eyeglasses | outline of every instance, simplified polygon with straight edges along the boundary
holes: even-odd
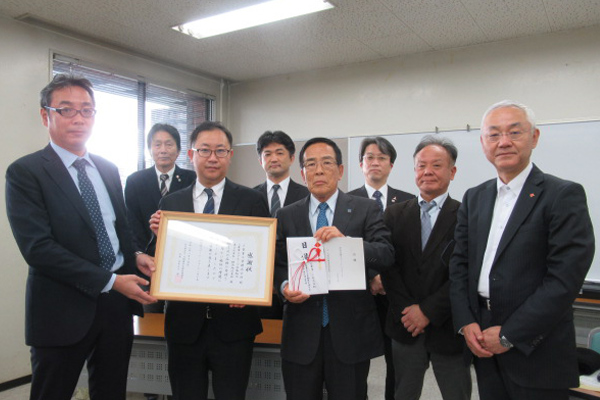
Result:
[[[368,164],[374,163],[376,159],[378,161],[376,162],[382,163],[386,162],[391,159],[390,158],[389,156],[380,156],[370,155],[371,154],[367,155],[363,158]]]
[[[212,155],[213,151],[217,158],[223,158],[227,157],[231,150],[232,149],[219,149],[213,150],[206,148],[202,148],[198,149],[192,148],[191,150],[195,151],[201,157],[205,158],[209,158]]]
[[[319,165],[320,164],[323,170],[331,170],[335,168],[338,164],[333,160],[329,159],[325,159],[325,160],[318,161],[314,160],[308,161],[303,164],[303,166],[307,171],[311,171],[316,170],[318,164]]]
[[[71,118],[79,113],[85,118],[89,118],[93,117],[96,113],[96,109],[92,108],[83,108],[80,110],[68,107],[57,108],[45,106],[46,109],[55,111],[62,116],[67,118]]]
[[[492,143],[496,143],[500,141],[501,137],[506,137],[511,141],[519,141],[525,136],[523,131],[520,131],[516,130],[506,133],[497,133],[485,134],[484,137],[488,142]]]

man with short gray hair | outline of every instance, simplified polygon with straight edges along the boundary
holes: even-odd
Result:
[[[458,214],[455,251],[451,260],[451,300],[455,330],[462,334],[474,358],[481,400],[512,399],[566,400],[569,396],[569,388],[578,386],[579,382],[572,306],[591,264],[594,253],[595,241],[584,190],[581,185],[544,173],[531,162],[531,155],[540,137],[532,111],[524,105],[508,100],[490,106],[483,116],[480,141],[486,157],[496,167],[497,177],[467,191]]]

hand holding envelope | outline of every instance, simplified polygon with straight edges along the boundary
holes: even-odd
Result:
[[[363,244],[362,238],[335,237],[324,243],[312,237],[287,238],[289,290],[298,291],[307,294],[325,294],[332,290],[366,290],[366,279]]]

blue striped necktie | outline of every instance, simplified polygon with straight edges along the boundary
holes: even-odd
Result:
[[[385,212],[384,211],[384,207],[381,199],[382,195],[382,193],[378,190],[376,190],[373,194],[373,195],[381,213]]]
[[[213,189],[207,188],[205,188],[204,191],[207,195],[208,199],[206,203],[204,208],[203,213],[208,214],[213,214],[215,213],[214,200],[213,193],[214,193]]]

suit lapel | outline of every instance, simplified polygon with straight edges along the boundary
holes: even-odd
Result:
[[[171,193],[184,188],[186,186],[182,183],[181,174],[181,168],[179,168],[176,164],[171,184],[169,189],[169,193]],[[161,187],[157,186],[159,195],[160,195],[160,188]]]
[[[474,207],[479,207],[479,214],[477,222],[477,230],[479,238],[484,238],[484,240],[477,240],[476,265],[481,266],[487,243],[487,239],[489,235],[497,193],[496,179],[489,181],[485,189],[479,192]]]
[[[456,207],[450,196],[448,196],[438,216],[426,246],[421,257],[426,258],[432,255],[433,249],[435,249],[446,236],[447,232],[451,229],[456,219]]]
[[[386,206],[390,206],[391,205],[399,202],[397,193],[397,190],[393,188],[388,185],[388,193],[386,202]]]
[[[542,183],[544,179],[541,171],[534,166],[534,168],[526,180],[502,235],[493,263],[495,263],[499,256],[510,242],[519,228],[530,213],[534,207],[543,191]]]
[[[293,215],[294,219],[294,224],[297,232],[297,236],[311,237],[313,236],[312,229],[310,222],[309,214],[310,194],[305,199],[292,207],[296,207],[296,211]]]
[[[338,189],[338,197],[337,201],[334,215],[332,223],[329,225],[337,227],[340,232],[344,233],[346,230],[352,214],[354,203],[351,196],[344,193]]]
[[[158,204],[161,198],[160,189],[156,172],[155,167],[150,167],[152,168],[146,169],[147,173],[143,177],[144,181],[143,183],[143,187],[146,188],[153,204]]]
[[[239,196],[235,193],[238,191],[238,186],[230,181],[226,178],[225,186],[223,193],[223,197],[219,206],[219,210],[218,214],[224,214],[235,215],[235,211],[240,200]]]
[[[414,233],[409,236],[409,246],[413,255],[414,259],[418,260],[422,257],[421,242],[421,232],[420,213],[420,209],[417,199],[413,199],[406,209],[407,217],[406,221],[407,227],[407,231]]]
[[[93,229],[93,226],[89,214],[73,179],[60,158],[49,144],[44,150],[43,156],[44,160],[44,168],[47,172],[50,178],[55,182],[57,186],[66,196],[89,227]]]

